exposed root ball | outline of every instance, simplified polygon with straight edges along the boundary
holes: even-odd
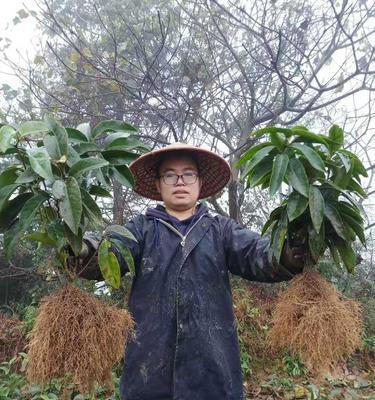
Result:
[[[308,271],[293,279],[289,288],[284,292],[280,294],[273,318],[273,326],[270,331],[269,336],[272,345],[278,348],[285,347],[289,348],[294,354],[298,354],[307,367],[313,372],[320,374],[327,372],[339,361],[356,350],[360,346],[363,327],[361,308],[358,302],[347,299],[332,286],[318,273],[314,271]]]
[[[27,377],[30,382],[44,384],[53,378],[61,378],[65,377],[77,385],[81,392],[93,392],[96,383],[111,385],[111,368],[122,358],[125,343],[134,324],[130,314],[125,310],[104,304],[87,293],[71,285],[66,285],[57,292],[44,298],[41,303],[35,325],[31,333],[31,340],[29,346],[29,361],[27,369]]]

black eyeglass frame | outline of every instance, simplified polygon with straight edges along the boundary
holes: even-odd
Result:
[[[165,175],[159,175],[159,178],[162,178],[164,183],[169,186],[173,186],[177,184],[180,178],[181,178],[182,181],[184,185],[192,185],[196,183],[199,176],[199,173],[195,172],[188,172],[189,175],[190,174],[191,174],[196,177],[195,178],[194,182],[188,183],[185,182],[184,178],[184,174],[187,174],[188,173],[180,174],[177,174],[173,173],[173,174],[176,178],[175,182],[173,183],[167,183],[165,180]]]

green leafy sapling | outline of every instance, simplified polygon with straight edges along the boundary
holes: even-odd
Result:
[[[308,245],[308,265],[315,265],[328,247],[338,267],[342,261],[348,272],[353,272],[356,264],[356,254],[352,245],[357,238],[365,245],[363,209],[360,201],[366,197],[366,193],[361,184],[361,177],[367,177],[366,169],[355,154],[343,148],[344,140],[344,131],[338,125],[332,125],[327,136],[313,133],[304,126],[296,126],[291,128],[267,127],[256,131],[252,135],[259,138],[266,136],[268,140],[254,146],[244,152],[237,164],[243,170],[242,177],[246,180],[247,188],[259,186],[264,189],[268,189],[271,197],[285,188],[286,192],[280,205],[272,211],[263,229],[262,235],[270,231],[271,237],[271,247],[274,258],[279,261],[285,240],[305,240]]]
[[[119,241],[111,241],[109,231],[117,231],[132,240],[136,240],[124,227],[114,226],[105,228],[101,211],[95,200],[99,197],[111,197],[111,184],[115,181],[132,188],[134,181],[128,165],[142,153],[149,150],[147,146],[137,139],[137,130],[131,125],[122,121],[109,120],[100,122],[91,130],[88,124],[82,124],[75,128],[64,127],[51,116],[46,115],[43,121],[28,121],[17,127],[10,125],[2,125],[0,129],[0,162],[8,166],[0,172],[0,233],[4,233],[4,252],[10,259],[19,240],[29,240],[38,242],[40,246],[48,246],[54,248],[56,253],[56,264],[70,279],[74,278],[76,270],[69,267],[68,259],[73,254],[77,259],[81,251],[85,233],[89,231],[102,231],[103,239],[98,250],[98,259],[101,272],[107,283],[116,288],[120,287],[120,268],[116,257],[110,249],[114,245],[120,251],[130,270],[134,274],[134,264],[129,250]]]

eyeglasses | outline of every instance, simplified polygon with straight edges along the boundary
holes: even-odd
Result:
[[[178,181],[180,177],[185,185],[190,185],[194,184],[197,180],[198,176],[198,173],[194,172],[184,172],[184,173],[180,175],[172,172],[168,172],[165,174],[160,176],[163,180],[166,185],[175,185],[179,182]]]

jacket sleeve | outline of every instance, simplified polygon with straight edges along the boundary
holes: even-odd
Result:
[[[85,258],[81,263],[83,267],[77,272],[80,277],[91,280],[104,280],[98,264],[97,251],[101,240],[100,235],[94,233],[90,233],[85,235],[83,239],[88,248],[88,253]],[[132,240],[114,232],[109,233],[109,239],[113,239],[122,243],[129,249],[133,257],[135,265],[137,266],[141,257],[142,239],[141,230],[139,226],[140,218],[137,218],[129,222],[124,226],[133,234],[137,241]],[[129,271],[128,267],[118,248],[114,245],[110,249],[116,256],[119,262],[121,270],[121,275],[123,275]]]
[[[224,228],[224,244],[228,268],[231,273],[242,277],[248,280],[263,282],[278,282],[288,280],[292,278],[301,271],[294,271],[289,269],[273,260],[269,248],[269,240],[252,231],[237,224],[234,220],[228,219]]]

